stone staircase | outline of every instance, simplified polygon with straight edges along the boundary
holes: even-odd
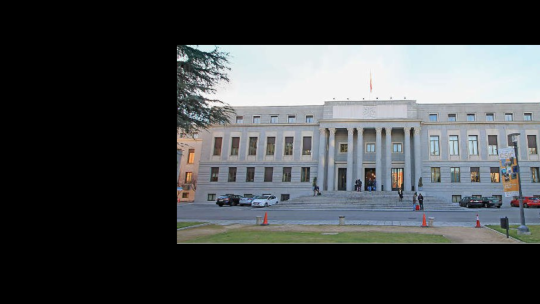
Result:
[[[280,202],[272,207],[274,209],[340,209],[363,210],[380,210],[403,211],[412,211],[412,199],[414,191],[404,192],[403,200],[400,203],[399,197],[396,191],[388,192],[375,192],[333,191],[325,191],[319,196],[307,195]],[[457,203],[447,202],[437,197],[428,195],[424,194],[424,211],[465,211],[469,209],[462,207]]]

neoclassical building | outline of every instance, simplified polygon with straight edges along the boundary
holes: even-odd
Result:
[[[418,191],[421,177],[421,191],[454,202],[465,196],[500,196],[506,204],[511,199],[504,196],[499,166],[498,148],[512,146],[507,135],[519,132],[518,149],[523,196],[540,194],[538,139],[540,135],[540,103],[466,103],[420,104],[413,100],[398,100],[327,101],[322,105],[296,106],[253,106],[235,107],[236,115],[228,125],[216,125],[198,135],[202,141],[198,166],[198,179],[195,201],[214,201],[218,195],[229,193],[245,195],[274,194],[282,201],[311,193],[313,178],[317,179],[321,192],[336,191],[353,191],[356,179],[362,181],[364,190],[370,180],[375,181],[376,191],[396,191],[400,186],[406,191]]]

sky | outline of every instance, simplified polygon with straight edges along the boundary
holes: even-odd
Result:
[[[231,70],[227,72],[230,81],[222,83],[217,87],[217,93],[206,97],[218,99],[232,106],[254,106],[323,105],[325,101],[340,100],[351,100],[400,99],[415,100],[419,103],[489,103],[540,102],[540,45],[216,45],[220,51],[229,53],[229,66]],[[216,46],[200,45],[195,47],[205,51],[213,50]],[[370,94],[370,73],[373,88]]]

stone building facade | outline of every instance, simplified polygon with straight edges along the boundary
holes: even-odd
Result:
[[[500,196],[506,204],[511,198],[505,198],[499,170],[498,149],[509,146],[508,134],[520,133],[518,147],[523,195],[540,195],[540,187],[538,142],[540,134],[540,105],[536,103],[476,103],[418,104],[415,100],[326,101],[323,105],[295,106],[251,106],[235,107],[236,115],[228,125],[216,125],[198,135],[202,141],[195,201],[214,201],[218,195],[229,193],[244,195],[274,194],[282,201],[312,193],[312,183],[315,176],[321,192],[334,191],[353,191],[356,180],[361,179],[365,191],[369,180],[375,180],[375,191],[396,191],[400,186],[406,191],[417,191],[422,177],[421,191],[448,201],[456,201],[465,196]]]

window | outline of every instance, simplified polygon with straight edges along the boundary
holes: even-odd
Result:
[[[301,182],[309,182],[310,180],[310,168],[308,167],[302,167],[301,170]]]
[[[211,175],[210,182],[216,182],[218,181],[219,167],[211,167]]]
[[[291,167],[284,167],[283,170],[282,182],[291,182]]]
[[[246,178],[246,182],[254,182],[255,168],[256,167],[247,167]]]
[[[524,113],[524,121],[532,121],[532,113]]]
[[[458,136],[456,135],[450,135],[449,138],[449,152],[451,156],[459,155],[459,143]]]
[[[402,144],[400,143],[393,143],[393,153],[400,153],[404,152],[402,150]]]
[[[468,136],[469,146],[469,155],[478,155],[478,139],[477,141],[478,136],[476,135],[470,135]]]
[[[216,200],[216,194],[208,194],[207,199],[208,201],[212,201]]]
[[[267,137],[267,142],[266,155],[274,155],[275,147],[275,137]]]
[[[430,155],[434,156],[438,156],[439,154],[439,136],[430,136]]]
[[[278,116],[274,115],[272,115],[271,118],[270,123],[278,123]]]
[[[306,115],[306,123],[313,123],[314,121],[313,115]]]
[[[264,183],[265,182],[272,182],[273,172],[273,167],[265,167]]]
[[[452,167],[450,168],[451,176],[451,182],[454,183],[459,183],[460,181],[460,168],[458,167]]]
[[[303,146],[302,155],[311,155],[311,151],[312,137],[303,137]]]
[[[236,116],[236,123],[238,124],[242,124],[243,122],[243,116]]]
[[[290,199],[290,194],[281,194],[281,201],[286,201]]]
[[[432,167],[431,170],[431,182],[434,183],[439,183],[441,182],[440,173],[440,168],[438,167]]]
[[[193,176],[192,172],[186,172],[185,175],[185,183],[192,183],[192,174]]]
[[[470,170],[471,178],[471,182],[480,182],[480,178],[479,167],[471,167]]]
[[[455,122],[456,120],[456,114],[448,114],[448,121],[450,121]]]
[[[285,137],[285,142],[284,155],[293,155],[293,137]]]
[[[491,184],[492,183],[499,183],[500,181],[500,176],[499,167],[490,167]]]
[[[475,114],[467,114],[467,121],[475,121]]]
[[[437,114],[429,114],[429,121],[434,122],[438,121],[437,120]]]
[[[498,151],[497,136],[495,135],[488,135],[488,151],[489,155],[498,155]]]
[[[188,162],[186,163],[190,164],[193,164],[194,162],[195,153],[195,149],[189,149],[188,156]]]
[[[455,203],[459,203],[459,202],[461,199],[461,195],[452,195],[452,202]]]
[[[537,146],[536,135],[527,135],[528,149],[529,154],[538,154],[537,150]]]
[[[183,194],[182,192],[182,198],[186,199],[189,198],[189,193],[188,192],[184,192]]]
[[[296,116],[294,115],[288,115],[288,123],[295,123],[296,121]]]
[[[494,121],[494,114],[492,113],[487,113],[486,116],[486,121]]]
[[[238,137],[232,137],[231,150],[231,155],[238,155],[239,149],[239,142],[240,138]]]
[[[221,149],[222,141],[222,137],[215,137],[214,142],[214,147],[213,154],[214,156],[218,156],[221,155]]]
[[[540,183],[539,167],[531,167],[531,173],[532,177],[531,181],[534,183]]]
[[[348,144],[345,144],[341,143],[340,146],[340,151],[338,152],[342,153],[346,153],[348,150]]]
[[[369,153],[374,153],[375,151],[375,143],[366,143],[366,152]]]
[[[256,155],[257,149],[257,137],[250,137],[249,140],[249,148],[248,155]]]
[[[237,168],[235,167],[229,167],[228,182],[236,182],[236,180]]]
[[[513,114],[511,113],[505,113],[505,121],[513,121]]]
[[[259,115],[254,115],[253,118],[253,123],[256,124],[260,124],[261,122],[261,116]]]

